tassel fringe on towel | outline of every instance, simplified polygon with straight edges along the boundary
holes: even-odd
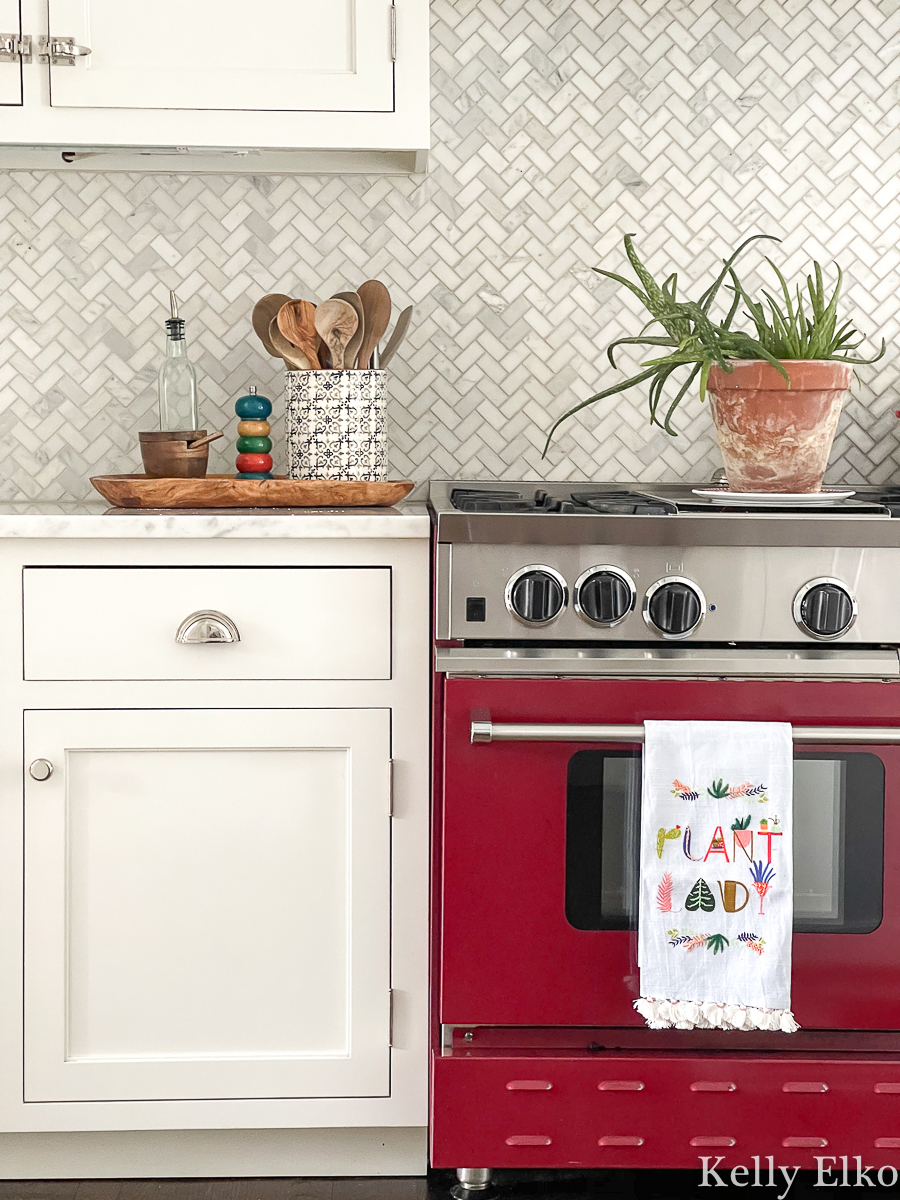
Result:
[[[800,1027],[789,1009],[764,1009],[711,1002],[679,1001],[641,997],[633,1001],[633,1006],[652,1029],[715,1029],[749,1031],[758,1030],[791,1033],[797,1032]]]

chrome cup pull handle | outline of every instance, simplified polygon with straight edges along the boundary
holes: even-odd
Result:
[[[215,610],[199,610],[186,617],[179,627],[175,636],[176,644],[239,643],[241,639],[237,626],[227,615]]]

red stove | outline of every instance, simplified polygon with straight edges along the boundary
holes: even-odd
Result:
[[[751,501],[691,486],[445,483],[434,483],[436,666],[434,1014],[432,1160],[437,1168],[456,1168],[464,1189],[486,1188],[493,1168],[692,1167],[720,1157],[722,1170],[760,1160],[815,1170],[817,1155],[900,1167],[900,875],[889,867],[900,852],[900,533],[900,488]],[[802,1029],[796,1035],[648,1029],[631,1005],[638,992],[636,923],[641,740],[648,718],[789,721],[794,735],[795,880],[792,1005]]]

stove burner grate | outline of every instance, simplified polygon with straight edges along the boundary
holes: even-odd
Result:
[[[525,512],[542,513],[574,512],[575,508],[571,503],[551,497],[547,492],[538,489],[530,497],[519,491],[456,488],[451,491],[451,504],[459,511],[471,513],[521,513]]]
[[[580,508],[586,508],[595,513],[607,515],[665,515],[678,512],[677,507],[674,503],[633,491],[608,489],[589,492],[576,492],[571,494],[572,501]]]

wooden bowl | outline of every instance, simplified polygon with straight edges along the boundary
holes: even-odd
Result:
[[[206,436],[207,430],[183,431],[161,431],[139,432],[139,438],[142,460],[146,476],[153,478],[206,478],[210,443],[194,448],[189,444]]]

